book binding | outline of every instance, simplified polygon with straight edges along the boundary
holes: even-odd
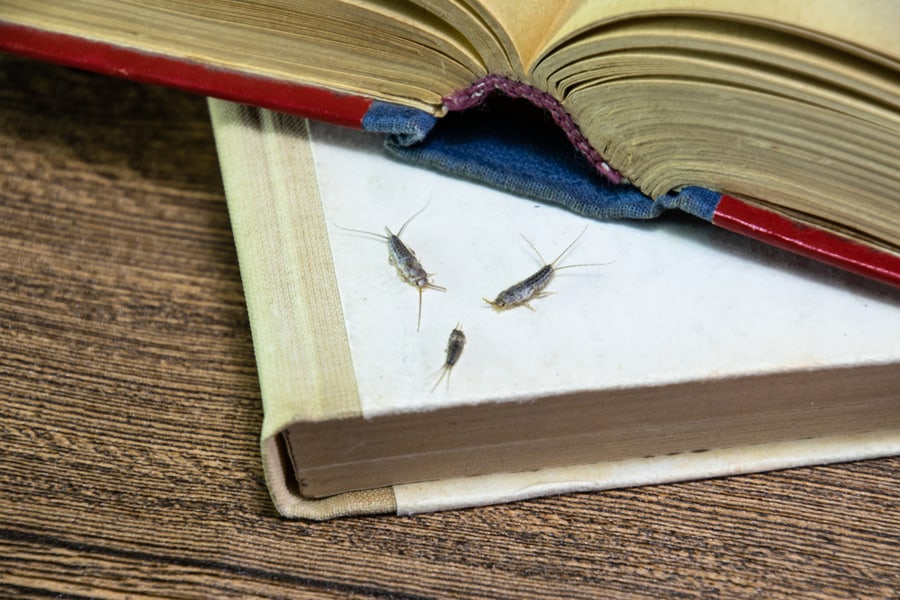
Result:
[[[386,146],[398,157],[489,184],[518,194],[556,204],[597,219],[652,218],[669,209],[678,208],[724,228],[879,281],[900,287],[900,256],[802,223],[789,217],[724,194],[698,188],[686,188],[653,201],[631,185],[621,185],[624,178],[593,149],[555,99],[524,84],[492,74],[445,98],[449,115],[439,120],[420,110],[388,104],[307,85],[268,78],[240,70],[214,67],[182,58],[154,54],[135,49],[0,21],[0,50],[137,81],[171,86],[200,94],[342,125],[390,134]],[[481,114],[477,110],[464,128],[453,112],[481,106],[496,93],[524,99],[549,113],[564,135],[548,145],[517,123],[503,122],[497,111]],[[581,154],[577,160],[571,160],[571,146]],[[546,123],[539,130],[547,139]]]

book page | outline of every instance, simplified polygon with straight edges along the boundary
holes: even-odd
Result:
[[[703,14],[726,17],[730,19],[776,23],[787,29],[795,29],[809,35],[826,38],[860,48],[893,61],[900,61],[900,36],[897,31],[900,20],[900,4],[891,0],[862,0],[855,2],[845,2],[841,0],[821,0],[813,3],[788,0],[757,1],[752,0],[608,0],[602,2],[579,0],[572,3],[565,18],[546,45],[545,51],[599,24],[630,17],[681,14]]]
[[[517,79],[528,73],[531,63],[548,41],[549,37],[558,27],[558,22],[569,13],[570,0],[472,0],[471,5],[497,34],[500,45],[508,51],[513,73],[491,69],[491,73],[499,73],[512,76]]]
[[[895,290],[769,247],[692,218],[672,216],[657,222],[593,222],[568,211],[395,161],[384,155],[377,137],[320,123],[311,123],[313,152],[363,414],[367,417],[491,402],[524,400],[591,389],[616,389],[758,374],[900,361],[900,304]],[[389,262],[385,239],[342,229],[347,227],[383,235],[385,225],[395,232],[418,211],[400,236],[443,292],[427,288],[423,293],[421,327],[417,332],[418,293]],[[537,271],[542,263],[528,242],[549,262],[578,239],[556,266],[590,265],[558,271],[546,291],[551,293],[522,306],[499,312],[483,301]],[[468,340],[452,372],[436,387],[450,333],[459,324]]]
[[[546,55],[534,66],[533,77],[560,101],[588,139],[608,163],[653,198],[688,184],[713,189],[756,202],[766,203],[807,222],[897,253],[899,183],[896,176],[900,154],[896,142],[900,125],[900,60],[876,52],[880,37],[887,46],[879,49],[899,55],[900,36],[890,36],[875,23],[871,40],[854,40],[871,16],[842,18],[842,12],[830,13],[838,20],[829,25],[826,1],[815,5],[824,9],[812,17],[799,11],[776,14],[768,3],[758,10],[739,2],[720,4],[736,8],[734,13],[702,13],[715,18],[698,18],[696,10],[671,10],[673,6],[704,6],[704,2],[611,2],[609,6],[630,17],[582,33]],[[592,5],[578,4],[567,26],[590,22]],[[822,38],[800,26],[830,28],[834,37]],[[874,2],[884,19],[893,19],[895,8]],[[632,8],[669,7],[654,13],[627,13]],[[645,14],[662,15],[655,18],[637,18]]]
[[[48,4],[26,0],[0,0],[0,21],[91,40],[99,43],[202,64],[211,68],[233,70],[258,76],[395,102],[439,114],[444,96],[487,74],[485,64],[463,32],[474,29],[454,26],[410,2],[379,2],[299,0],[242,2],[238,0],[194,1],[59,0]],[[146,66],[136,65],[136,73],[124,72],[124,76],[149,76]]]

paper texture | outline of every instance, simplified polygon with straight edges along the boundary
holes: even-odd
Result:
[[[345,415],[371,416],[605,386],[624,387],[786,370],[900,361],[900,309],[888,288],[748,242],[699,222],[669,219],[660,224],[590,224],[560,264],[613,262],[561,271],[551,287],[554,294],[534,301],[534,312],[523,308],[499,314],[482,301],[541,265],[522,234],[550,261],[585,229],[585,220],[569,213],[394,162],[382,155],[377,137],[313,123],[311,137],[301,121],[210,100],[256,347],[265,417],[260,443],[267,482],[277,509],[283,516],[316,519],[379,512],[410,513],[495,503],[550,494],[648,484],[889,455],[900,452],[900,432],[889,431],[605,463],[403,485],[310,501],[299,496],[285,448],[276,432],[293,420]],[[385,240],[341,228],[348,227],[380,234],[386,225],[396,232],[405,220],[424,207],[402,234],[446,293],[425,291],[421,332],[416,333],[417,292],[388,264]],[[448,383],[431,392],[449,332],[459,322],[470,340]],[[304,285],[340,291],[341,306],[318,314],[293,315]],[[333,273],[324,254],[316,268],[296,247],[311,243],[335,259]],[[297,344],[309,327],[324,327],[321,345]],[[304,210],[295,199],[318,193],[322,210]],[[325,365],[322,373],[310,373],[310,364]]]
[[[594,222],[562,210],[391,160],[381,152],[379,138],[321,123],[311,123],[312,146],[359,389],[362,414],[366,417],[480,402],[519,399],[591,389],[623,388],[808,369],[900,362],[900,300],[893,289],[805,260],[690,218],[664,217],[662,223]],[[421,331],[416,332],[417,292],[388,264],[385,240],[339,229],[344,226],[383,234],[385,225],[396,231],[409,217],[427,205],[402,236],[445,292],[424,291]],[[556,266],[588,263],[592,266],[561,270],[547,289],[553,294],[534,301],[531,307],[496,313],[483,300],[535,272],[542,264],[523,236],[550,262],[584,230],[584,234]],[[432,375],[442,364],[448,334],[458,322],[469,340],[447,386],[430,393]]]
[[[715,450],[704,453],[690,453],[540,470],[524,473],[500,474],[396,486],[395,491],[398,514],[410,514],[485,505],[567,493],[603,490],[709,478],[783,469],[803,466],[859,460],[900,454],[900,431],[886,431]]]

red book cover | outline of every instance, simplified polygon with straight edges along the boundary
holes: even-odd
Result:
[[[900,257],[800,223],[768,210],[747,203],[724,194],[717,206],[712,222],[724,228],[842,269],[900,287]]]

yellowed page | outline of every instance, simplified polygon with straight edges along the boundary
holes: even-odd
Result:
[[[814,3],[791,0],[609,0],[602,2],[587,0],[576,0],[571,3],[565,18],[545,46],[550,48],[598,24],[636,15],[692,14],[728,15],[736,19],[780,24],[784,28],[802,30],[859,48],[893,61],[900,60],[900,34],[897,29],[900,22],[900,3],[892,0],[859,0],[851,3],[841,0],[820,0]]]
[[[31,0],[0,0],[0,21],[88,39],[103,43],[196,62],[209,66],[375,98],[420,108],[435,113],[440,111],[442,97],[484,75],[486,69],[466,38],[466,28],[452,27],[434,15],[409,3],[299,0],[288,3],[271,0],[244,2],[237,0],[200,1],[56,0],[52,2],[35,2]]]
[[[553,31],[557,29],[559,20],[571,12],[569,7],[571,0],[484,0],[470,2],[472,6],[493,30],[497,33],[500,44],[509,50],[510,63],[514,74],[521,75],[527,73],[534,58],[541,52]]]

